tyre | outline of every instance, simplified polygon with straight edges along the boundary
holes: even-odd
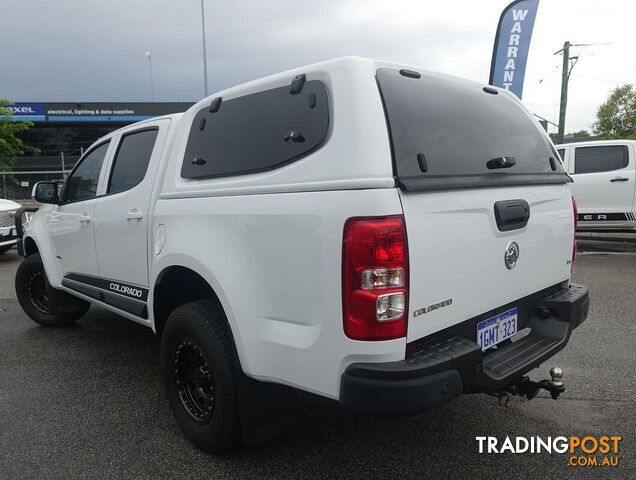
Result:
[[[6,246],[0,247],[0,255],[5,253],[10,250],[13,246],[14,245],[10,245]]]
[[[72,325],[89,310],[90,304],[67,293],[53,288],[48,283],[41,259],[40,254],[34,254],[25,258],[18,267],[15,279],[15,287],[18,300],[25,313],[34,321],[43,326],[52,327]]]
[[[216,453],[226,453],[241,444],[241,437],[237,385],[237,362],[229,328],[224,314],[212,301],[203,300],[189,303],[175,309],[169,317],[162,334],[161,347],[162,374],[168,400],[177,422],[188,439],[201,450]]]

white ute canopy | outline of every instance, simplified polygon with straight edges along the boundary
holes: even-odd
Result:
[[[410,277],[408,342],[486,313],[498,314],[514,307],[511,303],[568,279],[570,274],[573,236],[573,221],[570,181],[545,133],[531,116],[511,94],[475,83],[449,77],[392,68],[379,68],[376,73],[385,109],[392,145],[395,178],[399,184],[408,238]],[[518,245],[518,261],[511,269],[506,265],[505,254],[512,241]]]

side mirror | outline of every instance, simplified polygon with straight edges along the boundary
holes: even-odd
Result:
[[[36,202],[46,204],[59,204],[58,185],[56,182],[41,181],[35,184],[33,188],[32,197]]]

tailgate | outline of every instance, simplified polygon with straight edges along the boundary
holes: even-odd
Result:
[[[387,67],[377,69],[376,76],[385,111],[392,149],[394,175],[399,186],[407,232],[410,264],[408,341],[412,341],[505,305],[569,278],[573,243],[574,222],[569,179],[547,134],[513,94],[477,83],[428,72],[419,72]],[[509,262],[518,256],[516,264]]]
[[[400,192],[408,237],[410,271],[409,318],[407,342],[416,340],[558,283],[569,278],[573,236],[573,217],[569,185],[541,185],[536,186],[459,190],[448,192]],[[504,231],[499,230],[495,213],[495,203],[510,201],[526,201],[529,207],[529,218],[525,227]],[[505,257],[508,246],[513,241],[518,245],[518,260],[511,269],[506,266]]]

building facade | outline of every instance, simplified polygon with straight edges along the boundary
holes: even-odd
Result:
[[[30,198],[32,186],[35,182],[45,180],[62,180],[73,167],[82,154],[94,141],[116,129],[135,122],[158,116],[185,111],[193,103],[181,102],[160,103],[124,102],[115,103],[73,102],[62,103],[52,102],[17,102],[6,106],[12,114],[8,119],[12,121],[30,121],[34,125],[20,135],[24,143],[37,149],[24,156],[8,161],[0,161],[0,198],[9,198],[21,200]]]

